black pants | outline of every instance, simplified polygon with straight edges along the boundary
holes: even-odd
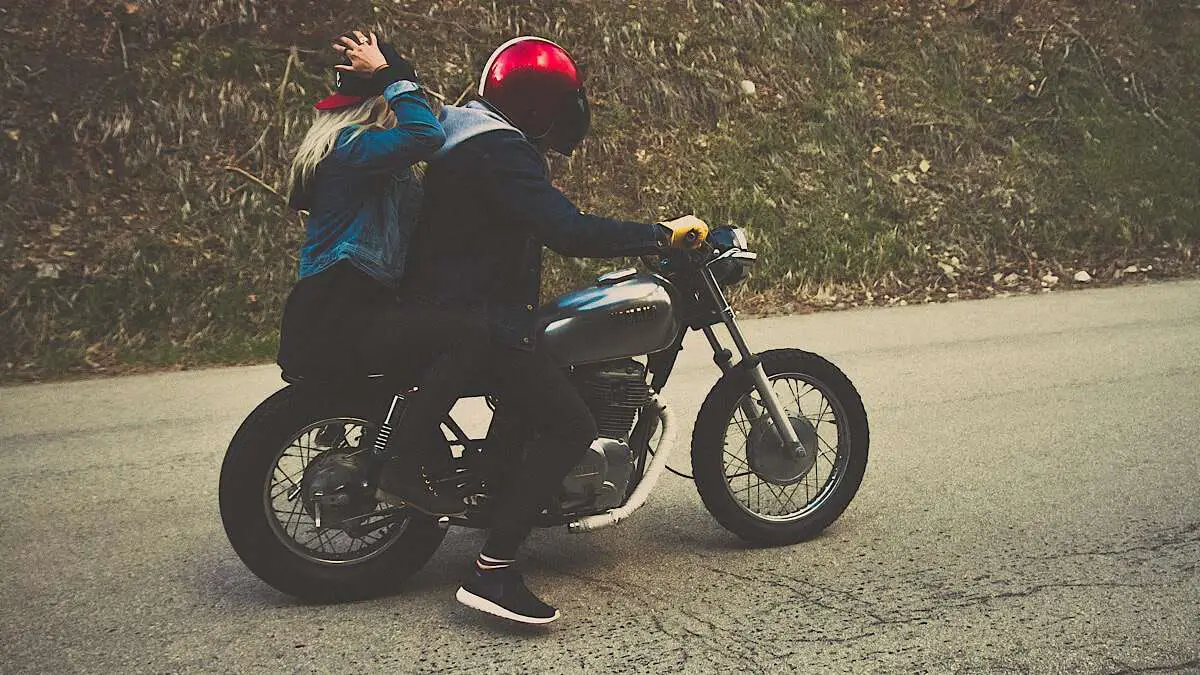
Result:
[[[363,273],[345,260],[299,282],[287,300],[281,333],[280,364],[285,370],[327,379],[352,379],[371,374],[386,374],[417,387],[395,426],[387,449],[394,452],[423,447],[430,429],[435,429],[450,410],[475,372],[488,342],[484,321],[467,313],[398,297],[394,291]]]
[[[389,375],[399,375],[404,382],[411,382],[418,389],[408,395],[404,410],[398,421],[393,419],[393,431],[386,452],[397,456],[415,471],[425,451],[432,450],[427,442],[432,431],[437,429],[476,374],[487,343],[486,333],[476,319],[460,313],[401,300],[371,311],[359,341],[362,360],[371,370]]]
[[[493,346],[485,365],[504,413],[513,415],[525,430],[535,435],[517,469],[510,474],[514,479],[500,496],[493,515],[493,526],[483,550],[484,554],[497,559],[514,559],[518,548],[531,531],[539,510],[555,496],[564,478],[581,459],[597,435],[596,425],[588,408],[577,390],[560,367],[543,354]]]

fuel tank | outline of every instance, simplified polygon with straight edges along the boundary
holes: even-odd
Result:
[[[540,341],[538,346],[562,365],[576,365],[649,354],[671,347],[682,326],[673,305],[669,284],[662,278],[628,269],[604,275],[598,279],[596,285],[561,296],[543,307],[539,315]]]

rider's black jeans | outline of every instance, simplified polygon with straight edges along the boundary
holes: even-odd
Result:
[[[575,386],[569,381],[563,370],[544,354],[497,346],[493,346],[484,368],[490,375],[504,414],[515,416],[521,426],[536,434],[515,470],[507,472],[513,479],[499,497],[493,515],[493,525],[483,550],[484,554],[497,559],[515,559],[518,548],[531,531],[540,508],[556,496],[563,479],[581,459],[598,433],[591,413]]]

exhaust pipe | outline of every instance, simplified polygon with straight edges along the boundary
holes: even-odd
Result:
[[[670,415],[665,407],[656,399],[653,404],[657,409],[657,414],[662,426],[662,437],[647,468],[644,476],[625,505],[600,514],[581,518],[569,524],[567,529],[572,533],[584,533],[608,527],[622,521],[645,504],[651,492],[655,487],[667,465],[669,457],[676,444],[675,433]]]

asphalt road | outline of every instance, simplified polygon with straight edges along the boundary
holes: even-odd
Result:
[[[441,672],[885,671],[1151,672],[1200,670],[1200,283],[1187,282],[907,308],[875,309],[745,322],[752,346],[800,346],[829,356],[856,381],[870,415],[873,442],[867,477],[850,509],[820,539],[784,549],[748,549],[709,518],[690,482],[668,475],[645,508],[619,527],[587,535],[538,531],[527,545],[529,584],[563,610],[565,618],[549,629],[523,630],[477,614],[453,602],[455,580],[481,544],[480,533],[452,531],[432,563],[398,596],[349,605],[309,607],[286,598],[251,576],[229,548],[216,513],[217,473],[224,448],[242,417],[279,384],[274,367],[224,369],[0,389],[0,672],[356,671]],[[688,426],[716,373],[702,340],[694,340],[665,396]],[[686,470],[686,452],[672,463]]]

